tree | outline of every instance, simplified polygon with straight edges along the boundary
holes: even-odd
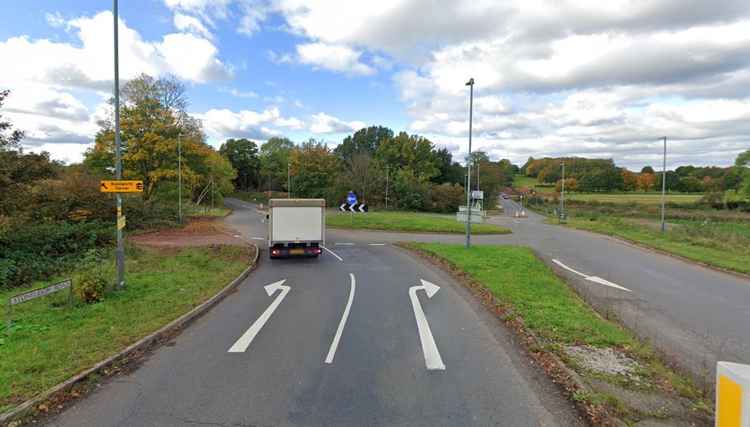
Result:
[[[655,174],[655,173],[654,169],[650,166],[644,166],[641,171],[641,174],[651,174],[651,175]]]
[[[738,155],[735,164],[736,167],[741,169],[741,171],[743,178],[742,184],[740,186],[740,193],[744,195],[746,198],[750,198],[750,150],[748,150]]]
[[[638,177],[638,188],[642,191],[647,192],[651,191],[654,187],[656,183],[656,176],[652,173],[641,173]]]
[[[264,182],[269,190],[276,189],[286,189],[287,181],[287,170],[289,163],[289,153],[294,147],[294,143],[289,139],[282,137],[272,137],[260,147],[260,159],[261,175],[260,182]],[[261,187],[266,187],[262,184]]]
[[[371,126],[371,127],[360,129],[351,136],[347,136],[340,145],[337,146],[334,152],[339,158],[345,161],[349,160],[356,154],[364,154],[373,156],[384,141],[393,139],[394,133],[391,129],[381,126]]]
[[[237,177],[234,181],[235,188],[245,190],[259,187],[260,167],[260,162],[257,145],[253,141],[243,138],[241,139],[228,139],[225,143],[221,145],[219,152],[228,159],[232,166],[237,172]]]
[[[371,194],[371,189],[373,189],[374,185],[380,181],[378,178],[380,172],[376,166],[376,163],[371,155],[365,152],[357,152],[349,160],[345,162],[346,168],[346,177],[351,186],[361,198],[361,202],[367,202],[367,194]]]
[[[426,138],[401,132],[395,138],[382,141],[378,148],[375,157],[381,164],[388,167],[392,170],[397,169],[409,169],[414,177],[420,180],[429,180],[436,176],[440,173],[439,167],[439,161],[435,153],[433,143]]]
[[[16,148],[24,136],[23,132],[19,130],[14,130],[12,124],[8,121],[4,121],[2,115],[0,115],[0,151],[4,151]],[[0,109],[1,109],[7,96],[10,94],[10,90],[0,90]]]
[[[578,191],[578,183],[576,178],[565,178],[565,189],[566,193],[569,192],[573,192]],[[559,179],[555,186],[555,191],[561,194],[562,190],[562,185],[563,179]]]
[[[628,170],[623,168],[621,172],[622,177],[623,181],[623,191],[635,191],[638,186],[638,176],[632,172]]]
[[[292,178],[292,191],[295,197],[312,198],[331,198],[330,189],[332,188],[335,176],[332,172],[338,169],[338,160],[331,150],[322,142],[311,139],[289,152],[290,164],[290,171]]]
[[[195,194],[212,179],[223,189],[228,188],[224,181],[233,179],[235,175],[233,169],[224,167],[230,163],[219,160],[221,156],[205,143],[205,137],[200,122],[179,110],[186,104],[184,89],[174,82],[168,83],[143,75],[126,84],[122,91],[127,94],[121,107],[121,130],[123,178],[144,180],[143,200],[148,201],[159,192],[163,183],[170,183],[172,188],[177,180],[177,140],[180,135],[182,150],[182,180]],[[100,123],[101,129],[96,135],[94,147],[86,151],[84,163],[88,168],[104,176],[112,176],[114,161],[114,131],[111,118]]]

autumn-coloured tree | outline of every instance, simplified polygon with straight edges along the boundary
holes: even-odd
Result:
[[[574,178],[567,178],[563,181],[565,181],[565,192],[573,192],[578,191],[578,181]],[[557,181],[555,188],[559,194],[562,190],[562,184],[563,180],[561,179]]]
[[[199,122],[181,111],[184,101],[178,101],[182,96],[174,91],[185,90],[174,84],[156,84],[149,76],[142,76],[127,83],[122,92],[128,94],[121,108],[121,131],[123,178],[128,179],[138,179],[144,182],[143,199],[149,200],[156,194],[162,183],[177,181],[178,163],[178,138],[181,144],[182,160],[182,183],[189,190],[187,194],[196,194],[212,180],[220,188],[228,188],[231,192],[231,183],[226,184],[237,175],[227,161],[205,142],[205,136]],[[114,164],[114,131],[112,121],[101,122],[102,129],[96,135],[94,147],[86,152],[84,162],[88,168],[102,175],[112,175]]]
[[[623,180],[623,191],[635,191],[638,187],[638,175],[628,170],[623,168],[621,172]]]
[[[324,143],[311,139],[290,151],[290,172],[292,179],[291,191],[294,197],[313,198],[327,198],[335,180],[336,172],[339,168],[339,160]]]
[[[653,190],[656,183],[656,175],[648,173],[643,173],[638,176],[638,188],[642,191],[647,192]]]

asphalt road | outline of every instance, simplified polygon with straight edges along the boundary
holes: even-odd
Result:
[[[552,266],[571,281],[600,311],[617,317],[640,335],[647,338],[679,365],[705,378],[709,383],[713,383],[716,360],[750,363],[750,280],[714,270],[641,248],[613,238],[545,223],[543,217],[529,211],[527,219],[518,219],[511,216],[520,207],[514,201],[501,199],[506,215],[491,221],[513,228],[513,237],[505,241],[532,247]],[[629,290],[628,292],[585,279],[581,275],[598,277]],[[556,264],[553,260],[561,262],[565,267]]]
[[[519,352],[500,323],[474,302],[466,290],[447,276],[397,248],[368,240],[368,235],[336,231],[328,238],[331,252],[316,260],[268,260],[265,252],[259,268],[235,292],[184,331],[173,343],[154,352],[136,372],[114,379],[48,423],[63,426],[238,425],[372,426],[383,425],[503,425],[514,426],[579,425],[577,414],[555,386],[537,372]],[[227,219],[247,240],[265,238],[265,226],[251,204],[234,202],[235,212]],[[265,321],[252,340],[243,339],[258,321]],[[424,313],[423,324],[418,328],[419,310]],[[268,294],[263,287],[275,283]]]

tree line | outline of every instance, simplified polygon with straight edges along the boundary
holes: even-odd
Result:
[[[362,202],[378,207],[386,207],[386,195],[389,209],[418,210],[441,212],[455,212],[460,204],[465,204],[465,182],[466,168],[454,159],[447,149],[438,147],[427,138],[402,132],[398,133],[384,126],[373,126],[361,129],[346,137],[335,149],[331,149],[324,142],[312,139],[297,145],[285,137],[273,137],[258,147],[256,143],[247,139],[230,139],[219,148],[238,172],[233,184],[240,190],[275,191],[289,192],[294,197],[306,197],[325,198],[330,206],[335,206],[344,202],[348,191],[354,191]],[[510,184],[518,168],[508,160],[492,161],[484,152],[474,152],[470,158],[473,166],[472,189],[485,190],[486,203],[493,205],[500,189]]]
[[[562,186],[562,163],[565,163],[565,188],[570,191],[591,192],[641,191],[646,192],[661,190],[664,173],[655,171],[651,166],[644,166],[639,173],[621,167],[617,167],[612,159],[591,159],[574,157],[566,158],[548,158],[536,159],[532,157],[521,167],[521,172],[527,176],[536,178],[539,183],[553,185],[559,193]],[[733,192],[741,194],[750,194],[746,153],[739,155],[735,166],[725,167],[707,166],[709,167],[683,166],[666,172],[666,187],[670,192],[704,193],[716,193]]]

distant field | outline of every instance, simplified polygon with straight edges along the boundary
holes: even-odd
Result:
[[[330,211],[326,217],[327,226],[335,228],[360,229],[405,232],[432,233],[464,233],[465,225],[456,221],[455,215],[449,215],[425,213],[392,211],[384,212],[372,212],[364,214],[349,214]],[[510,229],[490,224],[472,224],[472,232],[476,234],[510,234]]]
[[[538,188],[543,191],[552,189],[555,187],[550,184],[542,184],[538,182],[536,178],[519,175],[514,175],[513,186],[515,188],[520,188],[524,187],[529,188]]]
[[[603,203],[628,203],[651,204],[661,204],[661,194],[657,193],[572,193],[566,195],[566,200],[587,201],[595,201]],[[669,203],[683,203],[687,204],[699,201],[703,194],[666,194],[666,201]]]

